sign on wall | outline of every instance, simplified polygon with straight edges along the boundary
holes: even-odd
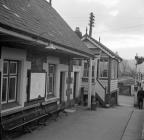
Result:
[[[46,89],[45,91],[46,85],[46,73],[31,73],[30,78],[30,88],[29,99],[31,100],[45,97],[45,93]]]

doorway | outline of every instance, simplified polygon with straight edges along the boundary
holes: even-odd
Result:
[[[64,103],[64,97],[65,83],[65,72],[60,72],[60,93],[59,91],[60,95],[59,98],[60,96],[60,105],[63,101]]]

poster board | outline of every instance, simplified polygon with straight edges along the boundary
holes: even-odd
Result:
[[[29,96],[29,100],[32,100],[40,98],[44,98],[45,97],[46,85],[46,73],[31,73],[30,76],[30,89]]]

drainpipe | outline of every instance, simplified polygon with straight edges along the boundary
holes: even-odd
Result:
[[[0,73],[0,137],[2,140],[2,109],[1,96],[1,71]]]
[[[98,78],[98,57],[95,57],[94,60],[94,64],[95,68],[94,69],[94,73],[95,85],[95,93],[97,89],[96,88],[96,81]]]
[[[88,85],[88,108],[91,109],[91,99],[92,85],[92,59],[90,59],[88,60],[89,64],[89,72]]]
[[[72,68],[73,70],[72,60],[73,59],[69,58],[69,64],[68,69],[68,73],[67,86],[67,106],[68,106],[72,105],[70,103],[70,95],[72,94],[71,83],[72,83],[71,72],[73,71]]]

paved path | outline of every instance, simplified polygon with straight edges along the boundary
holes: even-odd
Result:
[[[140,136],[140,132],[138,133],[137,129],[132,129],[136,127],[142,128],[138,125],[140,125],[140,121],[138,121],[142,116],[142,114],[139,110],[135,110],[133,114],[133,108],[127,107],[114,107],[116,108],[112,108],[106,109],[98,108],[97,111],[79,110],[74,113],[72,113],[67,116],[63,116],[62,118],[55,122],[54,121],[50,122],[48,126],[39,129],[34,131],[30,134],[26,134],[16,139],[21,140],[139,140],[137,139],[131,139],[129,135],[134,136],[130,132],[132,131],[136,135],[135,138]],[[129,121],[130,118],[134,118],[134,119]],[[137,120],[137,121],[136,123],[135,120]]]
[[[123,139],[121,140],[141,140],[142,135],[142,131],[144,122],[144,110],[141,110],[135,109],[133,112],[131,117],[125,130],[125,132],[123,136]]]

